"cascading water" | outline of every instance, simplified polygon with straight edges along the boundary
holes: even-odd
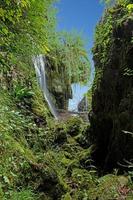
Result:
[[[51,96],[48,89],[47,88],[46,74],[45,63],[45,57],[42,55],[40,55],[35,57],[34,56],[33,61],[36,73],[37,79],[41,89],[43,92],[43,94],[49,106],[51,112],[56,119],[58,119],[58,114],[53,103],[51,99]]]

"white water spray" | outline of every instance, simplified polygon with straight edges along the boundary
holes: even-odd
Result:
[[[46,74],[45,63],[45,57],[42,55],[40,55],[35,57],[34,56],[33,61],[35,69],[38,82],[42,91],[43,91],[43,96],[44,94],[45,99],[47,102],[49,106],[49,108],[51,112],[56,119],[58,119],[58,114],[53,103],[51,99],[51,96],[48,89],[47,88]]]

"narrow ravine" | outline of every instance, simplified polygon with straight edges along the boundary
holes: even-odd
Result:
[[[95,75],[91,90],[89,85],[92,83],[93,75],[92,70],[90,76],[90,66],[84,38],[78,33],[57,30],[56,24],[58,23],[57,13],[56,0],[2,0],[0,7],[1,34],[0,41],[1,45],[0,50],[0,200],[133,200],[133,194],[133,77],[133,0],[104,0],[102,5],[96,0],[91,1],[85,0],[60,0],[65,7],[64,14],[67,8],[70,14],[66,17],[69,31],[70,23],[81,25],[85,24],[91,31],[94,24],[99,20],[95,29],[94,40],[94,45],[92,50],[95,70]],[[85,87],[86,95],[78,105],[78,112],[69,111],[69,100],[73,98],[72,89],[72,85],[89,83]],[[91,34],[89,30],[87,37],[87,43]],[[78,90],[78,97],[83,93]],[[74,22],[68,18],[72,17]],[[71,110],[75,110],[72,105]]]

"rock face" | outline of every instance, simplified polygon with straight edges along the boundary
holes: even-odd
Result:
[[[92,112],[90,118],[91,125],[90,130],[91,141],[96,144],[97,148],[93,155],[96,160],[97,165],[103,169],[107,170],[111,170],[113,167],[117,167],[118,163],[124,163],[123,159],[130,160],[133,156],[133,135],[127,132],[133,132],[133,15],[130,11],[130,14],[127,9],[120,5],[117,5],[113,8],[112,8],[106,12],[105,17],[101,21],[97,27],[95,45],[93,49],[94,59],[96,71],[96,74],[93,87],[92,106]]]
[[[80,102],[79,101],[78,107],[78,111],[88,111],[88,103],[89,105],[88,101],[87,96],[84,96]]]
[[[47,73],[46,71],[47,76],[47,80],[48,88],[53,97],[53,100],[55,104],[57,109],[61,109],[68,110],[68,107],[69,99],[73,98],[72,97],[72,92],[71,85],[68,80],[70,80],[66,72],[65,74],[65,70],[63,66],[60,67],[59,65],[58,70],[56,68],[49,58],[46,58],[46,67]]]

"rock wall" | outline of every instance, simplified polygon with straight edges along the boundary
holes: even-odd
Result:
[[[95,45],[93,49],[95,67],[96,69],[96,74],[93,87],[92,106],[92,110],[90,118],[91,125],[90,130],[90,137],[92,142],[96,144],[97,149],[93,154],[93,158],[95,159],[98,166],[105,170],[110,170],[115,167],[119,166],[119,163],[124,164],[124,159],[129,161],[133,156],[133,135],[127,132],[133,132],[133,13],[122,5],[115,5],[114,7],[107,10],[104,17],[100,22],[97,27],[96,32],[96,36]]]
[[[80,112],[84,111],[88,111],[88,103],[89,105],[87,97],[88,96],[84,96],[81,100],[78,105],[78,110],[79,112],[82,111]]]
[[[58,66],[58,69],[56,68],[54,62],[53,64],[51,59],[47,57],[46,59],[46,63],[47,77],[48,88],[51,93],[53,97],[53,100],[55,104],[57,109],[61,109],[68,110],[68,106],[69,100],[70,99],[72,98],[72,94],[71,83],[69,83],[69,75],[68,77],[66,70],[65,72],[65,68],[62,64],[62,66]]]

